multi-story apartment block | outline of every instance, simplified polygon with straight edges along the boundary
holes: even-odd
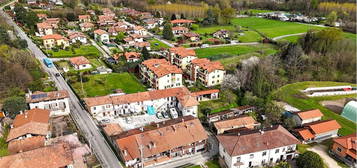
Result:
[[[61,91],[43,92],[38,92],[30,93],[26,94],[26,101],[29,106],[30,109],[37,108],[50,110],[51,112],[51,116],[54,116],[67,115],[70,113],[69,102],[69,96],[67,91],[65,90],[59,90]]]
[[[187,117],[182,117],[172,120],[153,124],[144,128],[139,128],[121,133],[113,137],[115,140],[115,148],[120,158],[124,163],[126,167],[137,168],[147,166],[154,166],[168,161],[174,158],[180,158],[180,157],[207,151],[207,147],[208,135],[198,119],[191,116],[185,116]]]
[[[213,62],[206,58],[201,58],[203,59],[196,59],[192,60],[190,66],[188,70],[188,72],[192,81],[198,81],[207,87],[216,86],[214,85],[219,85],[223,82],[226,71],[225,71],[223,66],[219,61],[215,61]]]
[[[88,98],[84,98],[85,103],[86,107],[93,117],[99,120],[105,118],[113,118],[122,115],[130,115],[144,113],[151,109],[156,113],[165,112],[172,108],[176,108],[180,116],[186,116],[191,115],[197,117],[197,107],[199,103],[196,99],[188,89],[184,87],[178,88],[173,88],[161,90],[157,90],[135,93],[131,94],[117,95],[111,95],[96,97]]]
[[[152,88],[157,89],[165,89],[170,88],[181,87],[183,86],[182,79],[182,70],[175,66],[169,63],[167,60],[163,59],[150,59],[142,62],[140,66],[140,75],[142,76],[143,80],[147,82]]]
[[[195,51],[191,49],[187,49],[183,47],[175,47],[169,49],[169,52],[167,56],[167,60],[169,60],[171,64],[175,65],[179,67],[183,70],[186,70],[188,66],[191,62],[193,60],[197,58],[196,55]]]
[[[267,165],[271,165],[277,162],[285,160],[293,159],[297,155],[295,152],[297,144],[301,142],[297,139],[283,127],[279,125],[265,130],[256,130],[244,131],[227,134],[218,135],[217,137],[219,142],[219,158],[226,164],[223,166],[230,168],[238,168],[261,167]]]

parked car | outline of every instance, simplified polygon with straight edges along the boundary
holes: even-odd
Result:
[[[110,119],[102,119],[100,122],[103,124],[111,122],[110,121]]]
[[[163,112],[163,117],[165,118],[169,118],[169,116],[167,112]]]
[[[156,112],[156,116],[158,119],[162,119],[164,117],[163,114],[158,112],[157,114]]]
[[[175,108],[171,108],[170,111],[171,116],[173,119],[178,118],[178,114]]]

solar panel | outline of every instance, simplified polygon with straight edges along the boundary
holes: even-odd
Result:
[[[31,95],[31,98],[34,99],[38,99],[47,97],[47,94],[46,93],[42,93],[42,94]]]

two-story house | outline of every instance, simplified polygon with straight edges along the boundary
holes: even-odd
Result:
[[[356,133],[354,133],[349,135],[335,138],[333,140],[333,145],[331,146],[331,150],[330,150],[334,156],[335,156],[340,160],[352,167],[356,167],[357,165],[357,157],[356,153],[357,147],[356,142],[357,144],[357,137]]]
[[[70,43],[69,45],[69,40],[65,37],[59,34],[50,34],[52,35],[48,35],[42,36],[43,44],[46,49],[50,49],[57,46],[58,47],[62,47],[63,49],[67,47],[69,47]]]
[[[30,93],[26,94],[26,102],[28,105],[30,109],[37,108],[50,110],[51,112],[50,116],[56,116],[67,115],[70,113],[69,102],[69,95],[67,91],[65,90],[61,90],[59,91],[46,92],[42,92],[36,91],[38,92]]]
[[[182,36],[184,34],[189,32],[189,29],[185,27],[177,26],[176,27],[172,27],[172,31],[175,36]]]
[[[149,84],[152,88],[159,89],[165,89],[170,88],[181,87],[183,86],[182,79],[182,74],[183,74],[182,70],[175,66],[170,64],[167,60],[163,59],[150,59],[142,62],[140,66],[140,76],[141,74],[143,80]]]
[[[70,31],[72,32],[68,32],[68,37],[70,41],[70,43],[73,43],[71,44],[79,42],[82,44],[87,44],[88,42],[87,38],[85,34],[81,32],[76,32]]]
[[[98,29],[94,31],[94,36],[95,40],[96,40],[103,43],[109,43],[109,35],[106,31],[101,29]]]
[[[81,31],[85,32],[93,30],[94,26],[94,24],[89,22],[86,22],[79,24]]]
[[[54,34],[54,31],[52,25],[46,22],[41,22],[43,23],[37,23],[37,30],[36,35],[41,37],[45,35],[49,35]]]
[[[85,23],[86,22],[91,22],[91,18],[90,15],[78,15],[78,18],[79,22]]]
[[[240,168],[261,167],[274,164],[278,162],[295,158],[297,154],[295,153],[297,144],[300,144],[300,141],[294,137],[291,133],[281,126],[275,126],[261,130],[250,130],[226,134],[218,135],[217,138],[219,142],[219,159],[224,163],[224,167],[233,168]]]
[[[197,81],[208,87],[219,85],[223,82],[226,72],[222,64],[218,61],[210,61],[210,60],[206,58],[201,58],[203,59],[196,59],[192,60],[189,68],[188,69],[188,74],[190,75],[190,79],[193,81]]]

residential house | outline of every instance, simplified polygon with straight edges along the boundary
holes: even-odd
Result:
[[[111,36],[117,36],[120,32],[125,33],[126,31],[126,29],[122,27],[116,26],[112,26],[108,28],[108,32],[110,35]]]
[[[94,36],[95,40],[99,41],[103,43],[109,43],[109,35],[106,31],[101,29],[98,29],[94,31]]]
[[[46,92],[42,92],[36,91],[38,92],[30,93],[26,94],[26,102],[29,106],[30,109],[37,108],[43,109],[47,109],[51,111],[51,116],[56,116],[67,115],[70,113],[69,102],[69,95],[67,91],[65,90],[62,90],[58,91]]]
[[[113,25],[117,22],[115,21],[113,16],[101,15],[99,17],[98,15],[98,19],[97,24],[98,22],[99,26],[104,26]]]
[[[225,164],[221,167],[234,168],[243,168],[258,167],[262,167],[273,164],[278,162],[295,158],[298,155],[295,153],[297,144],[300,144],[300,141],[296,138],[284,128],[279,125],[273,127],[262,130],[255,130],[243,131],[236,133],[217,135],[217,138],[219,142],[219,159]]]
[[[73,43],[71,44],[79,42],[83,44],[87,44],[88,42],[87,38],[85,34],[81,32],[68,32],[68,37],[70,41],[70,43]]]
[[[146,29],[153,29],[158,26],[159,26],[159,23],[154,19],[148,19],[144,21],[144,23],[146,26],[145,25]]]
[[[190,68],[189,66],[188,72],[192,81],[198,81],[207,87],[209,87],[219,85],[223,82],[225,75],[226,72],[222,64],[218,61],[210,61],[210,60],[206,58],[201,58],[203,59],[195,59],[191,61]]]
[[[319,109],[313,109],[315,110],[304,111],[293,113],[293,119],[294,119],[296,124],[300,126],[305,124],[321,120],[323,116],[323,115]]]
[[[136,34],[138,34],[142,36],[145,36],[149,33],[147,31],[144,27],[140,26],[136,26],[133,28],[133,32]]]
[[[195,51],[191,49],[187,49],[183,47],[173,47],[175,48],[171,48],[170,47],[169,52],[167,56],[167,59],[170,63],[179,67],[183,70],[185,71],[191,62],[193,60],[197,58],[196,55]]]
[[[124,56],[127,62],[136,62],[140,60],[141,58],[141,53],[135,52],[126,52],[125,51]]]
[[[200,38],[199,34],[191,32],[187,32],[189,33],[185,33],[182,35],[186,38],[184,39],[187,39],[192,42],[196,42],[200,40]]]
[[[354,133],[349,135],[335,138],[333,140],[333,144],[330,151],[335,156],[340,160],[352,167],[356,167],[357,165],[357,157],[356,152],[357,148],[356,144],[357,142],[357,138],[356,133]]]
[[[132,38],[134,42],[144,42],[143,36],[139,34],[131,34],[128,36]]]
[[[46,35],[50,35],[54,34],[54,31],[52,25],[46,22],[41,22],[43,23],[37,23],[37,29],[36,36],[40,36],[41,37]]]
[[[254,106],[250,106],[246,105],[247,106],[242,106],[234,108],[220,112],[211,114],[209,114],[206,116],[207,120],[207,123],[211,124],[217,121],[224,120],[235,117],[237,117],[243,114],[249,113],[255,111],[255,107]]]
[[[64,48],[69,47],[70,43],[69,45],[69,40],[65,37],[59,34],[50,34],[52,35],[48,35],[42,36],[43,44],[46,49],[50,49],[57,46],[58,47],[60,47],[64,49]]]
[[[115,147],[120,159],[123,161],[126,167],[140,168],[141,167],[151,166],[155,167],[155,165],[168,161],[174,158],[178,158],[189,155],[207,151],[208,147],[207,148],[208,135],[198,119],[191,116],[187,116],[171,120],[153,124],[149,126],[124,132],[114,137],[116,142]]]
[[[307,143],[316,142],[316,141],[319,142],[329,138],[337,137],[338,130],[341,128],[340,124],[335,120],[326,120],[322,121],[318,121],[310,123],[303,125],[303,128],[299,128],[294,130],[297,136],[303,140],[303,142]]]
[[[89,22],[86,22],[79,24],[81,31],[85,32],[93,30],[94,26],[94,24]]]
[[[47,23],[51,25],[54,29],[58,29],[60,21],[60,18],[48,18],[44,21]]]
[[[175,19],[177,20],[172,20],[170,21],[172,25],[173,24],[175,26],[181,26],[190,27],[192,23],[196,22],[195,21],[186,19]]]
[[[99,120],[105,118],[112,118],[117,117],[120,115],[126,115],[126,116],[144,113],[144,112],[148,112],[148,109],[153,109],[157,113],[167,112],[170,108],[177,108],[180,116],[186,116],[191,115],[197,117],[197,105],[199,104],[188,89],[184,87],[174,88],[159,90],[155,90],[130,94],[115,94],[111,95],[88,98],[83,98],[87,109],[93,117]]]
[[[59,143],[60,144],[51,145],[44,147],[12,155],[5,156],[0,159],[0,168],[18,168],[22,167],[31,168],[73,168],[74,161],[73,160],[73,156],[70,148],[67,144]]]
[[[213,32],[213,37],[221,39],[224,39],[229,37],[229,31],[227,30],[220,30],[216,31],[214,34]]]
[[[48,18],[47,14],[42,13],[38,13],[37,16],[39,19],[40,20],[42,21],[47,19]]]
[[[215,130],[216,130],[216,135],[225,133],[227,131],[242,128],[251,129],[255,129],[259,127],[261,125],[250,116],[242,115],[244,116],[240,116],[231,118],[224,120],[218,121],[213,123],[214,129]]]
[[[140,66],[140,76],[141,74],[143,80],[147,82],[152,88],[159,89],[165,89],[170,88],[181,87],[183,86],[182,79],[182,74],[183,74],[182,70],[175,66],[169,63],[167,60],[163,59],[150,59],[142,62]]]
[[[115,16],[115,14],[111,9],[107,8],[103,8],[102,11],[104,16],[116,17]]]
[[[78,18],[79,22],[85,23],[86,22],[91,22],[91,18],[90,15],[79,15]]]
[[[206,101],[219,99],[219,94],[220,90],[216,89],[208,89],[210,90],[205,90],[201,91],[193,92],[193,94],[196,98],[196,100],[200,102],[202,101]]]
[[[140,50],[142,50],[145,46],[147,50],[151,50],[151,46],[149,42],[135,42],[134,45],[135,49]]]
[[[6,140],[9,144],[8,148],[11,153],[16,153],[23,152],[29,150],[38,148],[44,146],[44,141],[51,136],[49,120],[50,111],[48,110],[35,108],[35,109],[28,110],[16,116],[10,130]]]
[[[185,27],[178,26],[176,27],[172,27],[172,31],[175,36],[182,36],[184,34],[189,32],[189,29]]]
[[[92,67],[89,60],[85,57],[84,56],[80,56],[78,57],[73,57],[69,59],[69,60],[71,64],[74,68],[76,70],[80,70],[92,68]]]

